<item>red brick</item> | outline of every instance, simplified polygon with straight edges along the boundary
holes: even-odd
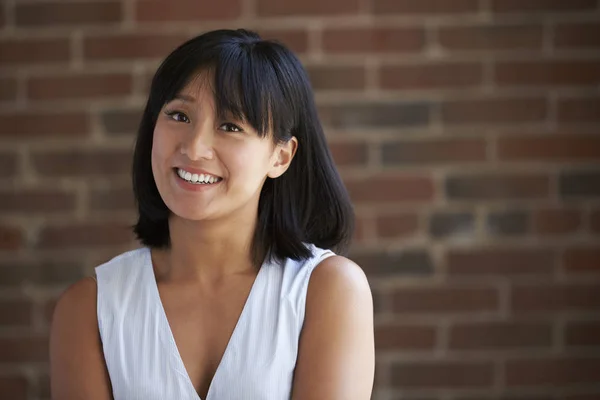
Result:
[[[0,391],[7,399],[16,400],[27,400],[29,391],[28,390],[28,384],[26,376],[10,375],[4,375],[0,377]]]
[[[596,134],[557,134],[549,135],[545,134],[543,135],[531,135],[503,136],[498,139],[497,146],[498,156],[500,160],[537,161],[555,161],[588,162],[600,159],[600,137]]]
[[[395,215],[379,215],[376,219],[376,230],[378,238],[388,238],[405,237],[417,233],[419,226],[419,219],[417,214],[397,214]]]
[[[27,38],[17,39],[5,38],[0,40],[0,66],[27,65],[36,65],[42,63],[61,63],[65,64],[69,61],[70,55],[70,44],[68,38],[55,38],[41,39]]]
[[[482,162],[486,160],[486,142],[482,139],[467,139],[455,138],[449,139],[445,138],[443,139],[430,139],[426,140],[394,142],[382,144],[382,160],[384,165],[437,164]]]
[[[550,193],[550,182],[548,177],[543,175],[521,174],[502,174],[484,174],[470,175],[448,176],[446,183],[446,194],[450,199],[463,200],[497,200],[520,199],[538,199],[547,198]]]
[[[565,86],[573,86],[580,85],[587,86],[600,84],[600,61],[524,61],[522,62],[498,62],[495,66],[494,81],[501,86],[516,85],[527,86],[542,85]]]
[[[553,338],[552,326],[550,323],[526,322],[481,322],[477,323],[467,323],[454,325],[450,329],[449,347],[454,350],[472,350],[495,349],[522,348],[532,348],[536,347],[545,348],[552,346],[552,336]]]
[[[186,35],[178,34],[121,34],[117,35],[103,36],[84,37],[84,58],[91,60],[104,60],[117,59],[115,60],[161,59],[171,52],[188,38]]]
[[[4,178],[9,177],[16,175],[18,168],[18,159],[17,154],[11,152],[5,151],[0,151],[0,177]]]
[[[4,224],[0,224],[0,250],[16,250],[23,247],[25,239],[23,231],[15,226]]]
[[[258,29],[257,31],[262,38],[266,40],[274,40],[280,42],[297,54],[302,54],[307,52],[309,46],[308,41],[308,32],[305,30],[276,30]]]
[[[568,346],[600,346],[600,321],[572,321],[567,323],[564,334],[565,342]]]
[[[80,25],[117,24],[122,20],[123,15],[121,2],[113,1],[89,2],[62,1],[60,2],[50,2],[25,4],[17,3],[15,9],[15,22],[17,26],[33,27],[42,26],[69,25]]]
[[[550,385],[554,386],[559,385],[584,384],[583,383],[593,384],[600,380],[600,358],[589,357],[571,358],[545,358],[507,360],[505,369],[506,383],[509,387],[535,386]]]
[[[557,113],[559,122],[564,123],[573,123],[600,122],[600,97],[584,97],[582,98],[563,98],[558,100]]]
[[[492,362],[482,361],[463,361],[459,362],[447,361],[424,361],[422,362],[399,363],[392,366],[391,379],[394,387],[399,388],[432,390],[430,389],[453,388],[467,388],[471,389],[476,388],[485,388],[489,387],[493,384],[494,368]]]
[[[130,211],[134,210],[135,202],[134,204],[133,188],[111,188],[109,189],[92,189],[88,197],[89,199],[89,206],[92,211]]]
[[[534,122],[540,122],[546,119],[547,111],[547,104],[545,99],[541,98],[483,98],[468,100],[451,100],[442,104],[441,111],[442,122],[449,124],[480,124],[487,123],[492,124]]]
[[[376,14],[417,14],[426,15],[472,13],[478,12],[480,3],[476,0],[454,0],[450,1],[438,0],[422,0],[418,1],[410,0],[373,0],[371,5],[372,11]]]
[[[388,350],[432,350],[436,344],[436,339],[437,335],[435,326],[415,325],[411,325],[389,324],[377,324],[375,327],[375,345],[377,351]]]
[[[2,300],[0,303],[0,326],[29,326],[32,322],[32,305],[29,301],[19,300]]]
[[[568,48],[591,48],[600,47],[600,25],[597,21],[593,23],[567,23],[557,25],[554,30],[554,46],[561,49]]]
[[[352,28],[326,29],[323,33],[323,49],[329,53],[411,53],[423,51],[425,43],[425,34],[423,28],[377,28]]]
[[[0,126],[2,126],[0,137],[5,138],[13,138],[26,140],[36,138],[56,138],[61,136],[70,137],[82,137],[87,135],[89,131],[89,116],[84,112],[41,112],[23,111],[0,115]]]
[[[504,276],[507,277],[514,277],[530,275],[550,275],[554,273],[555,267],[555,253],[546,249],[522,249],[516,248],[494,249],[485,249],[469,248],[467,249],[450,249],[447,254],[447,267],[448,273],[452,276],[469,276],[492,277]]]
[[[241,0],[223,0],[216,2],[209,0],[179,0],[176,7],[168,0],[147,0],[135,2],[136,6],[135,14],[138,21],[147,22],[178,21],[195,21],[210,20],[233,19],[239,17],[241,13]]]
[[[0,209],[2,214],[14,215],[16,213],[22,213],[27,215],[38,214],[46,214],[50,212],[56,212],[73,211],[76,204],[76,198],[75,194],[61,190],[53,189],[37,189],[30,189],[10,190],[0,189]]]
[[[111,150],[107,149],[91,150],[66,150],[51,152],[36,152],[32,154],[32,160],[34,168],[39,175],[49,177],[70,176],[77,177],[96,176],[119,175],[128,175],[132,158],[130,150]]]
[[[492,11],[500,13],[516,13],[529,12],[533,13],[546,12],[556,12],[583,11],[596,9],[597,5],[595,0],[571,0],[567,1],[561,0],[530,0],[526,1],[516,0],[492,0]]]
[[[600,233],[600,209],[596,209],[592,211],[590,218],[590,227],[592,232],[595,233]]]
[[[338,166],[363,166],[367,163],[368,153],[368,149],[366,143],[362,142],[330,142],[329,145],[331,152],[335,162]]]
[[[103,111],[100,116],[104,132],[111,136],[134,134],[138,129],[142,116],[142,110],[137,108],[133,109],[125,109],[117,108]]]
[[[0,78],[0,102],[7,101],[15,101],[17,97],[17,82],[15,78]]]
[[[594,247],[572,247],[565,250],[563,262],[565,268],[568,272],[579,273],[589,273],[591,272],[600,273],[600,246],[596,246]]]
[[[130,74],[112,73],[107,74],[81,74],[65,76],[53,76],[35,77],[30,79],[27,86],[27,96],[34,100],[69,99],[89,98],[126,96],[132,93],[133,83],[133,79]]]
[[[554,235],[571,233],[577,231],[580,227],[582,223],[582,219],[581,212],[575,209],[557,208],[548,208],[544,209],[536,210],[533,217],[533,231],[540,234],[549,234]]]
[[[483,81],[483,66],[479,63],[445,63],[435,63],[412,65],[389,65],[381,67],[380,76],[380,86],[382,90],[395,89],[411,90],[434,89],[448,89],[453,88],[476,87],[482,85]]]
[[[113,246],[125,246],[131,243],[133,236],[128,225],[118,224],[102,223],[98,224],[90,223],[80,223],[62,226],[46,226],[41,230],[38,241],[39,248],[72,248]]]
[[[366,217],[357,214],[355,218],[355,223],[352,241],[356,243],[357,242],[359,243],[365,240],[366,236]]]
[[[541,50],[543,42],[543,30],[541,25],[526,25],[505,24],[501,25],[489,25],[459,26],[445,27],[439,28],[438,37],[439,44],[444,48],[449,50],[472,51],[489,50],[493,51],[518,50]]]
[[[479,287],[448,287],[426,288],[400,288],[395,291],[392,299],[394,312],[405,314],[409,313],[416,314],[444,314],[465,313],[469,314],[485,312],[493,312],[498,310],[499,304],[499,294],[495,289],[487,286]]]
[[[276,0],[256,0],[257,14],[260,16],[302,16],[306,15],[317,16],[326,16],[350,14],[356,14],[360,8],[360,0],[330,0],[326,1],[318,0],[294,0],[283,2]]]
[[[307,68],[312,86],[315,90],[364,90],[366,83],[366,72],[364,67],[347,67],[325,66],[312,66]]]
[[[510,302],[513,312],[518,313],[542,312],[547,313],[585,311],[592,311],[596,312],[600,310],[600,296],[598,296],[600,289],[600,285],[596,284],[566,284],[544,285],[522,284],[524,285],[517,285],[513,288]]]
[[[411,176],[399,175],[397,176],[373,176],[362,179],[352,179],[346,181],[346,186],[353,201],[360,203],[409,202],[433,201],[435,193],[434,183],[431,178],[427,176]]]
[[[49,353],[48,338],[41,336],[26,337],[22,336],[18,337],[0,337],[0,363],[42,362],[47,362]]]

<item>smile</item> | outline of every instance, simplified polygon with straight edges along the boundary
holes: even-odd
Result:
[[[200,174],[192,173],[180,168],[176,169],[178,176],[187,182],[192,184],[205,185],[212,184],[220,182],[222,178],[212,175],[203,173],[204,174]]]

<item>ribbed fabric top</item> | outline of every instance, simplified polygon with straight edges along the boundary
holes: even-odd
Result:
[[[177,347],[160,298],[152,264],[150,250],[145,247],[124,253],[95,268],[98,288],[97,305],[98,323],[103,349],[115,400],[229,400],[290,399],[293,375],[297,358],[298,342],[304,319],[306,296],[309,278],[315,266],[322,260],[335,254],[311,245],[313,256],[307,260],[299,262],[292,260],[276,263],[266,262],[261,266],[210,386],[206,399],[200,399],[188,375]]]

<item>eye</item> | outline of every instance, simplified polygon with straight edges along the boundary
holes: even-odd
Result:
[[[172,111],[166,110],[165,113],[167,115],[172,119],[175,121],[179,122],[188,123],[190,122],[189,118],[184,113],[177,111]]]
[[[230,123],[223,123],[219,128],[219,129],[224,130],[228,132],[243,132],[243,130],[241,128],[234,124]]]

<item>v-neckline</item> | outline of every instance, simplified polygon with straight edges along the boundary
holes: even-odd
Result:
[[[183,372],[184,371],[187,384],[192,392],[195,394],[196,400],[209,400],[211,397],[211,390],[217,376],[233,345],[235,337],[239,335],[238,331],[242,321],[249,312],[248,310],[250,302],[262,272],[265,267],[266,261],[262,264],[258,271],[237,321],[228,341],[222,356],[213,375],[208,387],[206,398],[202,399],[195,387],[184,363],[175,340],[160,294],[154,270],[151,252],[151,248],[146,248],[146,267],[150,269],[150,277],[153,284],[152,290],[158,305],[160,317],[165,323],[168,339],[174,348],[176,355],[176,362]]]

